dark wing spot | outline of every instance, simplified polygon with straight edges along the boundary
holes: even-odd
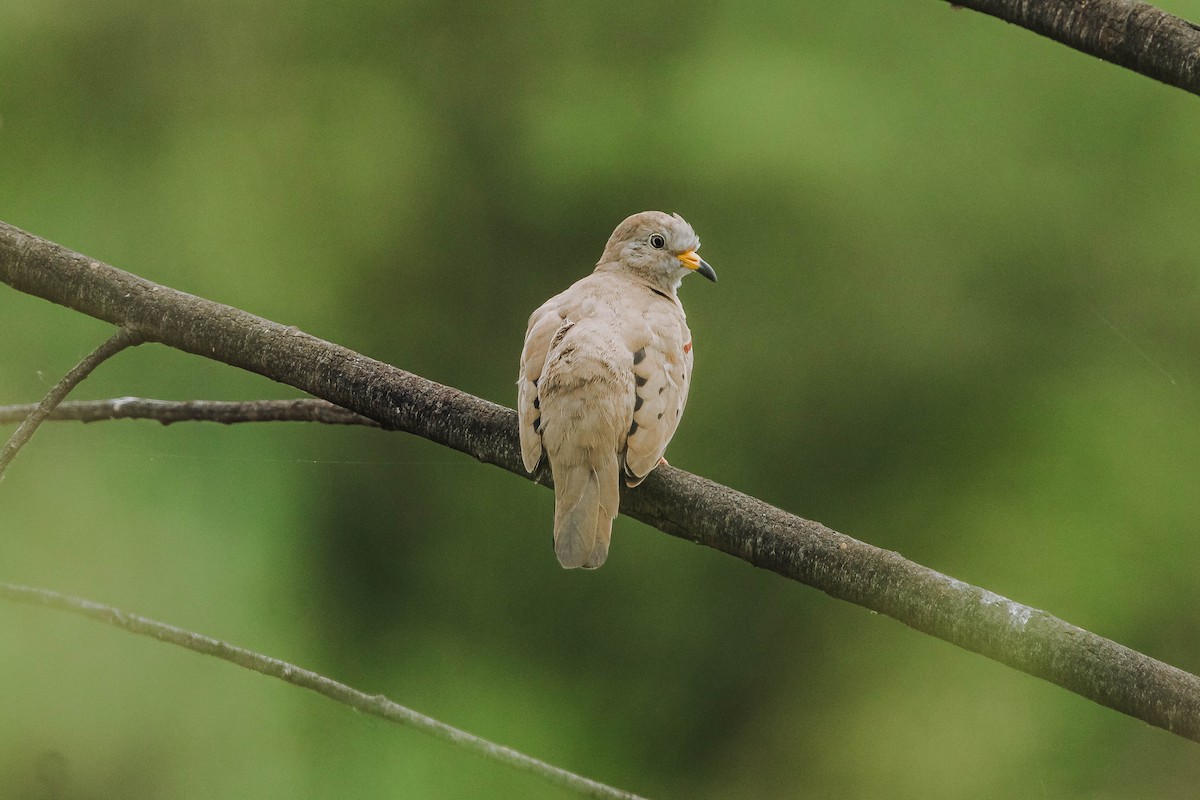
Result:
[[[635,414],[643,406],[644,400],[642,396],[636,394],[635,399],[635,404],[634,408]]]
[[[627,436],[631,436],[635,434],[638,429],[638,423],[635,421],[632,423],[627,435]]]
[[[540,409],[540,396],[536,395],[533,400],[533,405],[534,409]]]
[[[665,412],[659,412],[657,416],[658,419],[660,419],[663,417],[664,413]]]
[[[645,347],[642,347],[633,354],[633,363],[635,366],[641,363],[641,362],[646,356]]]
[[[660,386],[659,391],[658,389],[658,394],[662,394],[665,388],[665,386]]]
[[[668,295],[661,291],[653,288],[650,290],[655,294],[665,299],[669,300],[671,299]]]
[[[640,387],[644,386],[647,382],[648,378],[644,376],[639,375],[635,375],[635,380],[636,386]]]
[[[540,433],[541,417],[539,416],[533,421],[532,425],[535,431]]]

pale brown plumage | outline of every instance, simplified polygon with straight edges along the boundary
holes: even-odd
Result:
[[[519,429],[524,466],[533,473],[544,455],[549,461],[555,486],[554,543],[562,567],[598,568],[607,557],[612,523],[618,512],[620,479],[623,474],[628,485],[636,486],[657,466],[680,420],[687,398],[692,369],[692,339],[676,292],[682,277],[694,270],[715,282],[715,273],[695,252],[700,242],[690,226],[679,216],[650,211],[628,217],[614,231],[594,272],[546,302],[531,315],[522,354],[518,386]]]

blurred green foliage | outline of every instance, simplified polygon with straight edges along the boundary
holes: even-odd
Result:
[[[1200,212],[1196,98],[946,3],[339,3],[33,3],[0,1],[0,219],[151,279],[261,314],[509,406],[527,313],[589,270],[617,221],[647,207],[682,213],[699,231],[721,284],[688,281],[682,292],[697,342],[697,374],[671,462],[1096,631],[1191,671],[1200,671],[1200,447]],[[892,622],[621,518],[608,565],[595,574],[560,571],[550,551],[551,493],[413,437],[337,427],[62,423],[43,427],[0,486],[0,577],[91,597],[287,659],[597,779],[655,797],[1193,797],[1200,773],[1194,745]],[[77,798],[562,797],[540,782],[220,663],[36,608],[4,607],[0,621],[0,796]],[[0,287],[0,404],[32,401],[109,332],[103,324]],[[292,396],[286,387],[150,344],[103,365],[74,397],[252,398]],[[1170,11],[1200,19],[1200,2],[1177,2]]]

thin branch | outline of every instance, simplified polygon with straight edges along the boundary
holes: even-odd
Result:
[[[315,692],[362,712],[411,727],[485,757],[536,776],[586,797],[614,800],[642,800],[637,796],[570,772],[502,745],[491,742],[422,714],[392,701],[382,695],[370,695],[309,670],[207,636],[91,601],[35,587],[0,582],[0,598],[44,606],[81,615],[139,635],[147,636],[205,655],[213,656],[237,665]]]
[[[1128,0],[949,0],[952,6],[964,6],[1023,27],[1073,48],[1194,94],[1200,94],[1200,26],[1145,3]]]
[[[135,346],[143,341],[140,335],[126,327],[121,327],[112,337],[102,344],[70,370],[32,410],[0,450],[0,481],[4,478],[6,470],[19,451],[32,437],[36,430],[73,388],[83,380],[101,363],[127,347]]]
[[[95,401],[64,401],[46,418],[50,421],[78,421],[86,423],[119,419],[152,419],[165,425],[187,421],[204,421],[225,424],[286,421],[379,427],[377,422],[320,399],[263,400],[257,401],[174,401],[132,397],[124,397]],[[0,424],[17,422],[29,415],[36,406],[32,404],[0,406]]]
[[[1059,685],[1082,696],[1192,740],[1200,741],[1200,678],[1077,627],[1047,613],[962,582],[711,481],[665,465],[655,470],[639,488],[622,492],[621,511],[674,536],[709,546],[837,597],[890,616],[911,627]],[[521,460],[514,411],[428,380],[283,325],[156,284],[0,222],[0,279],[17,289],[117,324],[134,326],[149,339],[261,374],[378,421],[383,427],[413,433],[529,479]]]

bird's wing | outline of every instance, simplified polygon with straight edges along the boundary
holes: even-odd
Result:
[[[618,513],[621,454],[625,436],[632,420],[635,388],[630,355],[623,338],[624,318],[614,312],[611,278],[586,279],[564,293],[569,311],[552,335],[537,388],[541,421],[537,432],[552,470],[556,497],[554,536],[556,553],[562,566],[596,568],[603,563],[608,551],[612,522]]]
[[[532,314],[529,321],[522,354],[518,379],[518,399],[519,433],[523,462],[527,471],[534,472],[543,456],[543,447],[540,433],[541,421],[538,384],[545,366],[552,339],[565,322],[565,314],[560,310],[562,294],[550,300]]]
[[[640,339],[627,340],[631,348],[630,355],[635,385],[634,413],[627,436],[623,461],[627,485],[636,486],[657,466],[678,426],[687,400],[693,362],[691,338],[682,309],[674,301],[652,294],[637,299],[644,305],[642,316],[647,321],[646,334]],[[636,327],[631,327],[630,334],[637,335]]]

